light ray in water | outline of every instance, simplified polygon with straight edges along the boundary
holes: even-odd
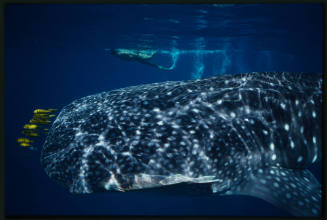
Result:
[[[205,41],[203,37],[199,37],[196,42],[197,52],[194,57],[195,57],[194,67],[194,71],[191,76],[192,79],[201,79],[203,75],[204,70],[204,66],[205,67],[203,62],[204,54],[198,52],[205,48]]]

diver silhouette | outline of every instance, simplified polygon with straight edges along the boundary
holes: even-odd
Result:
[[[132,61],[136,61],[140,63],[145,64],[150,66],[155,67],[162,70],[171,70],[174,68],[172,67],[166,67],[150,62],[149,60],[155,56],[158,52],[158,50],[150,50],[152,49],[146,50],[126,49],[109,49],[108,51],[113,55],[123,60]]]

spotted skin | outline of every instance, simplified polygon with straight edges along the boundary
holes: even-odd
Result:
[[[191,183],[211,183],[212,192],[223,195],[238,194],[259,197],[297,216],[319,216],[321,211],[321,185],[306,168],[321,159],[321,130],[322,76],[317,74],[283,73],[262,72],[232,75],[225,75],[199,80],[156,83],[125,88],[89,96],[77,100],[63,108],[53,124],[42,150],[41,163],[49,176],[73,193],[88,193],[112,190],[124,191],[169,185],[186,182]]]

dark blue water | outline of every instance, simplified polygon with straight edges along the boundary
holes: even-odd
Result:
[[[261,71],[322,72],[322,54],[323,10],[320,4],[273,5],[267,4],[247,5],[242,5],[43,5],[8,5],[5,12],[6,116],[6,215],[207,215],[242,215],[287,216],[287,213],[260,199],[244,196],[223,196],[185,193],[180,186],[167,190],[149,190],[124,193],[115,192],[84,195],[72,195],[48,178],[40,166],[39,153],[20,148],[15,140],[21,135],[22,127],[32,116],[32,111],[37,108],[55,108],[60,109],[74,100],[84,96],[121,87],[170,80],[184,80],[222,74]],[[154,61],[166,66],[175,65],[171,71],[160,70],[142,63],[124,61],[107,53],[107,48],[154,49],[160,52]],[[320,166],[311,168],[317,178],[321,180]],[[174,51],[168,55],[165,51]],[[43,137],[38,144],[42,145]]]

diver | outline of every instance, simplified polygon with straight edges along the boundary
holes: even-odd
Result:
[[[150,50],[152,49],[146,50],[126,49],[122,49],[118,48],[116,49],[105,49],[108,51],[113,55],[116,56],[121,59],[131,61],[136,61],[150,66],[155,67],[162,70],[171,70],[173,69],[175,65],[174,65],[171,67],[166,67],[150,62],[149,60],[155,56],[158,52],[158,50]]]

